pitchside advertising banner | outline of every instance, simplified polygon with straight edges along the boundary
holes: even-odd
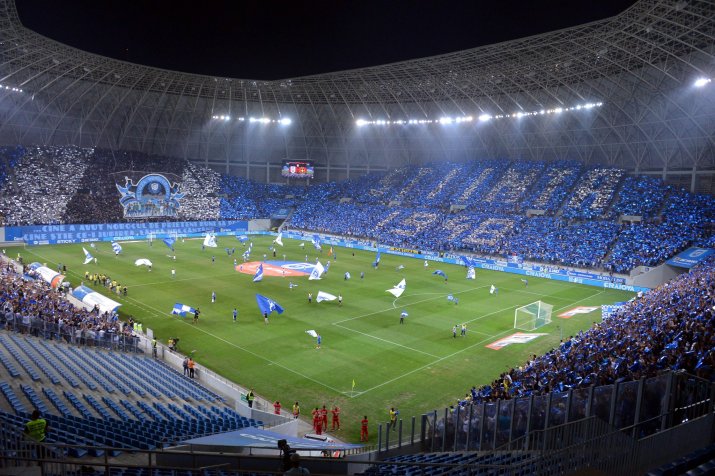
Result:
[[[628,285],[623,278],[600,275],[592,273],[562,269],[554,266],[528,264],[512,259],[508,261],[483,258],[472,258],[476,268],[512,273],[522,275],[576,283],[610,289],[615,289],[633,292],[647,292],[650,288]],[[460,255],[446,253],[441,254],[380,245],[379,248],[382,253],[409,257],[432,261],[463,265]],[[379,245],[373,241],[344,239],[332,236],[318,235],[322,243],[326,244],[370,251],[377,251]],[[315,234],[307,233],[285,232],[283,236],[289,238],[310,241]]]
[[[23,242],[32,245],[90,242],[95,241],[134,240],[145,239],[150,236],[159,239],[178,236],[202,236],[208,231],[218,235],[227,235],[246,232],[249,224],[245,221],[216,221],[178,222],[128,223],[96,224],[78,224],[5,227],[5,241]]]

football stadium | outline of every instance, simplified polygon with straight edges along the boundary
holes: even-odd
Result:
[[[0,2],[0,475],[220,476],[294,474],[427,475],[714,474],[715,464],[715,2],[711,0],[639,0],[607,18],[554,31],[427,57],[278,80],[244,79],[175,71],[102,56],[49,38],[25,25],[15,0]]]

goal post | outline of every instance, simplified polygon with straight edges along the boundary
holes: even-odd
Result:
[[[534,302],[520,307],[515,310],[514,327],[516,329],[528,331],[532,331],[550,323],[551,321],[553,305],[540,301]]]

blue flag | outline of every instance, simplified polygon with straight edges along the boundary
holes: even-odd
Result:
[[[244,243],[249,240],[248,236],[244,235],[243,235],[235,237],[242,243]]]
[[[264,272],[263,269],[263,264],[261,263],[257,269],[255,274],[253,278],[253,282],[258,282],[262,281]]]
[[[379,249],[378,248],[376,255],[375,260],[373,263],[373,267],[377,268],[380,262],[381,257],[381,253]]]
[[[112,241],[111,244],[113,250],[115,254],[118,254],[122,252],[122,248],[120,244],[114,241]]]
[[[163,241],[166,245],[168,247],[173,251],[174,251],[174,247],[173,246],[175,242],[175,239],[171,238],[167,238],[163,239]]]
[[[460,255],[460,257],[463,263],[466,267],[472,267],[475,265],[473,260],[470,258],[466,256],[462,255]]]
[[[447,278],[447,276],[444,271],[440,270],[436,270],[431,274],[436,275],[438,275],[444,277],[446,280]]]
[[[282,314],[284,310],[279,304],[271,299],[256,293],[256,300],[259,308],[262,314],[266,313],[269,314],[275,311],[280,314]]]
[[[176,302],[171,312],[171,314],[179,315],[183,317],[185,317],[187,312],[191,313],[195,313],[195,309],[187,305],[186,305]]]

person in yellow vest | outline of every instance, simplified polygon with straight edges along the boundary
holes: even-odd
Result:
[[[42,442],[45,440],[48,429],[47,421],[40,416],[40,412],[38,410],[34,410],[29,421],[25,425],[24,434],[30,439],[36,442]]]
[[[246,398],[249,408],[252,408],[254,400],[255,400],[255,396],[252,389],[250,389],[246,397]]]
[[[152,350],[153,357],[157,358],[157,341],[156,337],[154,337],[151,342]]]

